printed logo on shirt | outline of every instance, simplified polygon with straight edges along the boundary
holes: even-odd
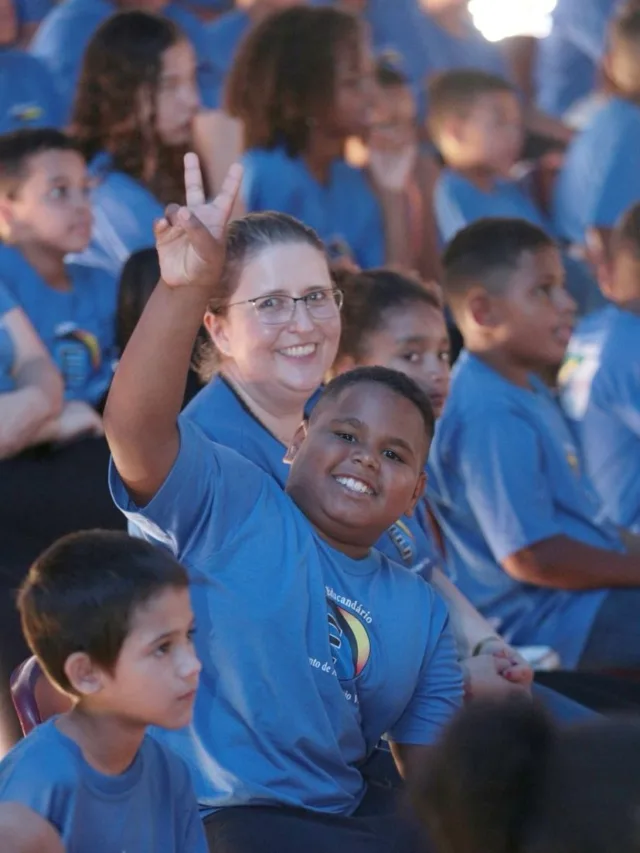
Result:
[[[10,111],[10,116],[12,119],[26,124],[35,122],[42,118],[44,112],[42,107],[36,103],[25,103],[14,105]]]
[[[601,345],[600,341],[591,341],[580,344],[573,344],[558,375],[558,380],[561,391],[562,404],[569,418],[580,421],[585,415],[590,399],[593,380],[600,366]]]
[[[64,381],[65,389],[70,390],[82,388],[91,376],[100,368],[102,361],[100,345],[95,335],[79,328],[72,324],[67,323],[59,326],[55,329],[54,359],[62,374]]]
[[[579,475],[580,471],[580,467],[579,458],[576,449],[570,445],[565,445],[565,454],[567,462],[572,470],[575,474]]]
[[[331,647],[333,663],[336,669],[336,673],[341,682],[350,681],[361,673],[369,660],[371,652],[371,645],[369,636],[364,624],[359,617],[352,612],[338,605],[335,601],[327,597],[328,606],[329,638]]]

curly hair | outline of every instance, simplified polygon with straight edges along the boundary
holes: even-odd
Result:
[[[162,204],[184,201],[182,161],[187,148],[164,146],[155,129],[156,121],[155,103],[164,52],[185,38],[179,28],[171,21],[148,13],[132,11],[115,14],[102,24],[91,39],[86,51],[76,96],[71,131],[89,162],[99,152],[107,151],[112,155],[114,168],[144,183]],[[136,107],[137,97],[145,87],[151,94],[151,114],[143,116]],[[154,175],[150,178],[143,173],[151,157],[154,163]]]
[[[320,121],[331,110],[334,100],[336,69],[341,51],[350,50],[357,56],[361,48],[361,28],[356,16],[336,9],[299,6],[268,16],[249,35],[241,46],[227,82],[225,97],[227,111],[244,123],[244,143],[246,148],[260,147],[270,149],[283,143],[290,157],[296,157],[306,149],[311,121]]]

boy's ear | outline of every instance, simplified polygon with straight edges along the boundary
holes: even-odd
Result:
[[[427,480],[426,475],[423,469],[418,478],[410,504],[405,513],[409,517],[413,515],[417,504],[424,495]]]
[[[14,218],[11,201],[5,198],[0,198],[0,236],[7,241],[13,229]]]
[[[483,287],[476,287],[471,289],[467,295],[467,310],[476,325],[483,327],[492,327],[498,325],[500,319],[496,301]]]
[[[103,686],[104,672],[97,667],[86,653],[82,652],[75,652],[68,657],[64,665],[64,672],[75,694],[81,697],[92,695],[100,691]]]
[[[297,429],[290,443],[283,460],[287,464],[291,464],[295,458],[300,447],[306,438],[308,430],[308,420],[305,418]]]

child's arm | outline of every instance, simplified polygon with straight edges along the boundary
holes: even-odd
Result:
[[[241,170],[238,166],[231,169],[219,195],[212,204],[206,204],[199,164],[196,155],[185,156],[185,178],[188,207],[169,206],[165,218],[156,224],[156,242],[159,258],[161,277],[124,352],[113,381],[104,414],[105,430],[117,470],[132,498],[141,506],[150,501],[167,477],[178,454],[180,443],[177,421],[181,407],[194,343],[208,302],[218,283],[224,260],[226,229],[240,185]]]

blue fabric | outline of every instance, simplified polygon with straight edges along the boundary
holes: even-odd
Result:
[[[8,331],[4,325],[4,318],[7,313],[16,307],[15,301],[4,287],[0,284],[0,394],[10,391],[15,390],[15,381],[12,374],[15,360],[15,345]]]
[[[552,29],[549,35],[538,43],[535,70],[538,106],[549,115],[561,117],[576,103],[589,95],[596,86],[598,69],[604,53],[608,23],[621,0],[558,0],[552,16]]]
[[[90,172],[97,182],[92,194],[94,218],[91,244],[86,251],[77,257],[80,262],[104,268],[114,276],[118,277],[124,264],[131,254],[141,249],[153,247],[155,243],[153,228],[154,221],[164,215],[164,208],[151,192],[138,181],[126,174],[113,169],[110,155],[102,154],[94,158],[89,167]]]
[[[234,10],[223,15],[205,27],[209,45],[209,54],[213,68],[213,107],[222,108],[223,102],[224,85],[241,41],[249,30],[251,25],[250,17],[247,12],[240,10]]]
[[[115,356],[115,319],[117,288],[115,279],[102,270],[71,263],[67,267],[72,286],[71,291],[61,292],[49,287],[18,251],[7,247],[0,247],[0,281],[24,310],[62,374],[65,386],[65,398],[69,400],[78,399],[94,404],[102,400],[111,381]]]
[[[55,4],[50,0],[14,0],[16,13],[19,24],[23,24],[39,22],[43,19]]]
[[[511,384],[476,358],[463,352],[454,372],[449,399],[437,427],[429,461],[428,495],[446,539],[448,568],[455,583],[484,616],[494,621],[501,634],[514,645],[548,645],[558,652],[565,668],[575,667],[597,612],[606,594],[604,590],[577,592],[538,587],[515,581],[499,565],[506,557],[553,536],[564,535],[593,546],[616,551],[624,550],[614,527],[605,520],[600,503],[582,468],[579,452],[558,404],[539,381],[532,377],[531,391]]]
[[[570,343],[565,364],[561,372],[562,400],[567,415],[576,425],[588,472],[611,520],[621,527],[640,533],[640,317],[611,305],[582,322],[577,328]]]
[[[443,242],[448,242],[461,230],[478,219],[488,217],[522,218],[550,233],[550,224],[534,203],[520,186],[515,182],[504,179],[497,179],[493,190],[489,192],[483,191],[462,175],[448,168],[442,171],[435,188],[434,202],[437,225]]]
[[[324,187],[314,179],[301,158],[289,158],[282,148],[272,150],[252,149],[243,156],[244,176],[242,188],[243,200],[248,212],[274,210],[292,215],[313,228],[325,242],[330,253],[339,253],[343,245],[348,249],[361,268],[381,267],[385,257],[385,243],[382,211],[363,171],[352,167],[342,160],[337,160],[333,163],[328,184]]]
[[[197,624],[196,647],[204,667],[191,730],[162,734],[192,766],[200,803],[208,808],[264,803],[297,806],[328,813],[351,814],[362,800],[364,786],[359,767],[386,732],[399,743],[430,744],[461,702],[461,680],[445,605],[421,578],[390,562],[375,549],[363,560],[353,560],[324,542],[274,478],[230,449],[210,441],[187,417],[180,420],[180,451],[173,468],[159,492],[142,511],[132,504],[112,465],[110,483],[115,502],[145,534],[171,548],[188,569],[194,583],[193,604]]]
[[[207,847],[188,770],[183,761],[149,736],[145,738],[132,764],[124,773],[114,776],[105,775],[95,770],[86,762],[78,745],[59,731],[54,718],[39,726],[0,762],[0,801],[22,803],[50,821],[60,834],[67,853],[112,853],[125,850],[140,853],[207,853]]]
[[[24,128],[41,127],[61,127],[64,119],[61,103],[46,67],[34,57],[20,50],[0,48],[0,134]]]
[[[84,53],[90,40],[99,26],[117,11],[117,7],[106,0],[65,0],[55,6],[42,22],[30,46],[31,53],[43,61],[53,76],[63,101],[65,121],[70,118]],[[203,25],[194,15],[181,6],[170,4],[163,10],[165,15],[179,25],[194,47],[198,63],[198,79],[203,106],[212,106],[213,71],[208,53],[208,44]]]
[[[532,694],[535,700],[541,703],[551,715],[555,722],[563,725],[574,724],[595,719],[601,716],[588,708],[542,685],[534,683],[532,687]]]
[[[576,136],[568,148],[563,166],[557,181],[554,199],[554,218],[556,232],[571,243],[584,244],[586,231],[591,226],[612,228],[618,219],[631,205],[640,200],[640,108],[630,102],[613,98],[604,104],[584,130]]]

